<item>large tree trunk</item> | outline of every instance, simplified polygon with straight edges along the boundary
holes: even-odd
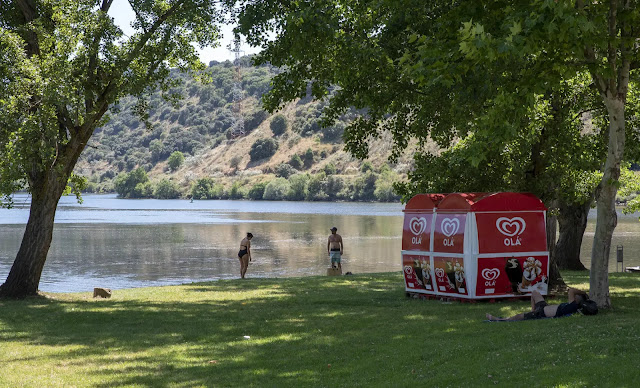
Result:
[[[0,285],[0,297],[14,297],[18,298],[35,295],[38,291],[38,287],[52,238],[55,214],[58,202],[66,186],[67,179],[54,173],[52,168],[36,190],[32,190],[32,197],[29,217],[23,237],[21,245],[9,274],[4,284]]]
[[[582,204],[570,204],[562,202],[560,204],[558,219],[559,227],[559,237],[554,250],[554,257],[559,269],[576,270],[586,270],[580,259],[580,254],[583,237],[587,224],[587,218],[591,205],[592,200],[590,199]]]
[[[611,303],[609,291],[608,271],[611,242],[613,232],[617,224],[617,217],[615,207],[615,200],[618,188],[618,181],[620,174],[620,165],[623,154],[625,139],[624,100],[608,94],[604,100],[609,114],[609,134],[608,153],[604,168],[603,177],[599,187],[599,194],[597,198],[597,218],[591,258],[590,289],[590,297],[596,301],[599,307],[606,308],[611,307]]]

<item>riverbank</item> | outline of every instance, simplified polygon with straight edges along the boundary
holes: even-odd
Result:
[[[528,302],[450,303],[405,298],[400,272],[387,273],[336,277],[315,276],[302,278],[226,280],[177,286],[115,290],[111,299],[94,300],[90,293],[58,294],[20,301],[0,300],[0,365],[0,386],[99,386],[269,386],[288,387],[317,386],[340,387],[365,386],[568,386],[638,386],[640,375],[634,368],[640,356],[640,276],[613,272],[610,276],[614,309],[593,317],[575,316],[567,318],[511,323],[483,323],[485,312],[506,316],[528,309]],[[588,288],[587,272],[563,272],[569,286]]]

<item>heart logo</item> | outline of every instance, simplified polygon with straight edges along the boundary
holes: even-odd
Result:
[[[486,268],[482,270],[481,274],[484,279],[488,281],[492,281],[498,278],[500,274],[500,270],[498,268],[494,268],[490,269]]]
[[[445,271],[441,268],[437,268],[435,271],[436,276],[439,278],[443,278],[445,275]]]
[[[411,232],[415,235],[419,235],[423,233],[426,229],[427,227],[427,222],[425,218],[423,217],[414,217],[410,220],[410,224],[409,227]]]
[[[520,217],[515,217],[510,219],[505,217],[501,217],[496,220],[496,226],[498,230],[505,236],[510,237],[522,234],[526,227],[526,222]]]
[[[412,275],[413,269],[412,271],[412,267],[408,266],[404,266],[404,272],[408,275]]]
[[[442,232],[445,236],[450,237],[454,235],[458,232],[460,224],[459,219],[455,218],[452,219],[448,218],[444,218],[441,223],[441,230]]]

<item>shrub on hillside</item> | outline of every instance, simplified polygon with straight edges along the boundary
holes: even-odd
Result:
[[[249,152],[251,159],[251,161],[255,161],[263,159],[269,158],[274,155],[278,148],[278,143],[274,139],[268,138],[264,138],[262,139],[258,139],[251,147]]]
[[[245,132],[250,132],[257,128],[268,116],[267,112],[263,110],[258,110],[251,113],[245,119]]]
[[[286,132],[287,128],[287,121],[283,114],[276,114],[272,119],[270,124],[270,128],[275,136],[277,136],[281,135]]]
[[[294,154],[288,163],[290,165],[295,169],[300,170],[303,166],[303,162],[299,155],[298,154]]]
[[[275,179],[267,183],[266,187],[264,192],[263,199],[268,200],[283,200],[287,199],[287,195],[290,189],[290,185],[287,179],[283,178],[275,178]]]
[[[275,175],[278,177],[288,178],[292,175],[296,173],[298,171],[289,164],[285,163],[282,163],[276,167],[275,171]]]
[[[177,170],[183,164],[185,159],[183,153],[179,151],[175,151],[169,156],[168,161],[168,165],[172,172],[173,171]]]
[[[312,149],[308,148],[302,156],[302,160],[305,168],[309,168],[313,165],[314,161],[314,154]]]

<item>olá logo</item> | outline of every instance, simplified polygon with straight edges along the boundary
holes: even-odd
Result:
[[[487,287],[491,287],[495,286],[496,282],[496,280],[500,275],[500,269],[496,268],[486,268],[481,271],[482,276],[485,280],[485,286]]]
[[[523,233],[526,228],[526,223],[523,218],[519,217],[508,218],[506,217],[501,217],[496,220],[496,226],[499,232],[506,236],[504,240],[504,246],[513,246],[522,245],[521,241],[519,236]]]
[[[410,219],[409,229],[414,235],[411,240],[413,245],[417,245],[421,244],[422,238],[422,234],[426,231],[427,227],[427,222],[426,218],[422,217],[414,217]]]
[[[454,244],[453,236],[458,232],[460,225],[459,219],[455,218],[444,218],[441,223],[441,232],[447,237],[443,241],[443,246],[453,246]]]

